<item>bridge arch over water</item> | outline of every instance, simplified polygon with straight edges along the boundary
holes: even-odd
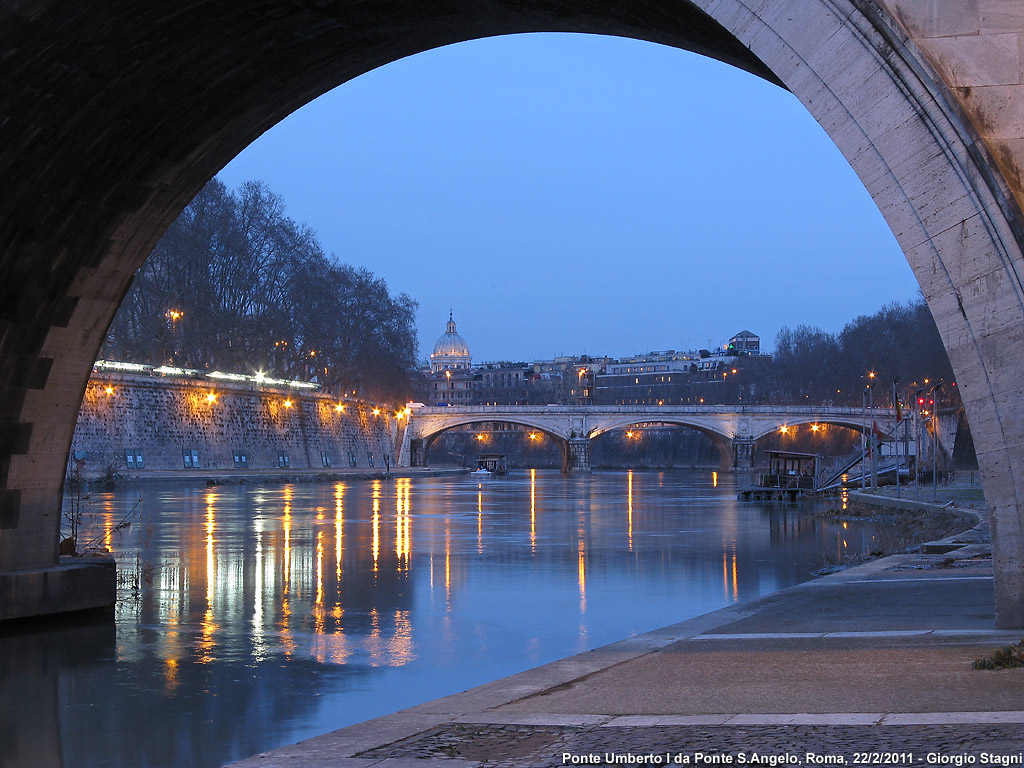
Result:
[[[430,450],[434,442],[444,433],[458,428],[477,424],[500,423],[525,427],[545,435],[553,441],[561,453],[563,472],[568,472],[571,468],[570,434],[566,434],[539,419],[527,417],[491,418],[483,418],[471,416],[457,416],[449,420],[438,421],[422,431],[410,430],[406,432],[410,439],[408,447],[399,458],[400,462],[417,466],[428,466]]]
[[[677,427],[691,429],[698,432],[708,438],[719,453],[720,461],[720,470],[728,471],[736,467],[737,459],[733,443],[733,436],[719,429],[710,426],[693,417],[675,416],[668,416],[652,421],[631,419],[627,415],[604,422],[588,434],[588,438],[592,440],[613,431],[627,430],[631,427],[658,424],[664,424]]]
[[[348,79],[398,58],[442,45],[499,34],[554,30],[620,35],[693,50],[741,67],[791,90],[830,134],[877,202],[915,272],[947,347],[975,438],[994,530],[998,623],[1024,627],[1024,422],[1018,397],[1024,374],[1023,198],[1024,128],[1015,117],[1021,109],[1019,47],[984,46],[1002,34],[1018,40],[1024,28],[1024,12],[1008,1],[989,14],[985,4],[921,3],[911,0],[807,0],[795,6],[770,0],[557,0],[424,3],[414,0],[362,3],[328,0],[252,3],[204,0],[185,6],[167,1],[73,4],[56,0],[26,0],[1,9],[0,169],[7,184],[0,205],[0,264],[7,279],[0,292],[0,572],[40,569],[55,564],[65,459],[91,363],[133,274],[186,202],[240,150],[292,111]]]
[[[808,417],[799,417],[789,420],[783,425],[768,428],[764,428],[751,436],[756,440],[760,440],[780,430],[780,426],[796,427],[797,428],[810,426],[815,424],[842,427],[860,433],[870,434],[871,430],[870,419],[865,425],[863,421],[848,417],[831,416],[822,418]],[[890,409],[886,409],[887,417],[883,420],[876,416],[875,420],[880,422],[881,428],[888,429],[892,422],[893,417]]]

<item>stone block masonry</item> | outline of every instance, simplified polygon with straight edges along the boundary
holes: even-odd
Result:
[[[323,393],[277,388],[259,388],[252,384],[149,375],[97,372],[89,380],[75,429],[69,460],[69,471],[78,466],[86,479],[113,474],[142,477],[155,470],[252,470],[366,468],[385,468],[385,458],[395,466],[391,411],[382,407],[375,416],[373,404],[349,399],[342,401]]]

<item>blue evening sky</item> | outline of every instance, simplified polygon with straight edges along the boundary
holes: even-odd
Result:
[[[584,35],[550,34],[497,37],[441,48],[392,63],[341,86],[291,115],[242,152],[218,176],[232,188],[247,179],[261,179],[284,198],[289,216],[314,228],[326,249],[352,265],[365,266],[417,300],[421,354],[428,354],[452,310],[475,360],[526,360],[576,353],[626,355],[657,349],[688,349],[720,344],[737,331],[751,329],[769,349],[780,327],[808,323],[834,332],[854,317],[915,296],[918,288],[902,253],[862,184],[824,132],[792,94],[736,68],[678,49],[625,39]]]

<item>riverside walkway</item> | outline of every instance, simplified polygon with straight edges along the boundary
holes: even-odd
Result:
[[[994,630],[992,565],[985,523],[949,541],[966,546],[941,554],[903,554],[876,560],[769,595],[581,654],[453,695],[238,762],[236,768],[303,766],[410,768],[590,764],[791,765],[831,764],[946,765],[1021,764],[1024,751],[1024,669],[973,671],[970,662],[1023,637],[1024,632]]]

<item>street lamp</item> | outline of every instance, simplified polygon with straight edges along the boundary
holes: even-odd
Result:
[[[933,445],[932,461],[933,479],[933,503],[937,502],[937,469],[938,463],[937,448],[938,428],[939,428],[937,408],[935,402],[937,392],[942,386],[941,382],[931,388],[929,402],[931,412]]]
[[[924,401],[921,396],[923,392],[923,388],[919,388],[915,391],[914,400],[914,407],[915,409],[914,424],[915,458],[914,462],[915,472],[915,499],[920,500],[920,485],[919,481],[921,460],[921,455],[923,451],[921,436],[921,428],[923,424],[921,417],[922,406]]]
[[[877,449],[874,443],[873,390],[876,375],[874,371],[870,371],[867,375],[870,382],[866,385],[868,396],[868,420],[872,421],[870,425],[871,433],[866,437],[869,442],[871,461],[871,487],[872,491],[877,491]],[[862,480],[862,488],[865,486]]]

